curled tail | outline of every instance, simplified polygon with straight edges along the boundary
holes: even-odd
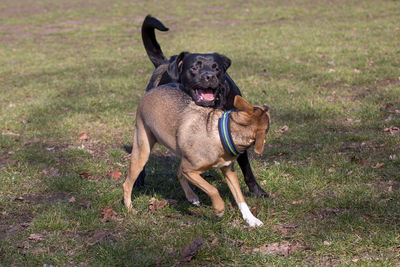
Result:
[[[160,65],[168,61],[168,59],[164,55],[159,44],[156,39],[155,33],[155,29],[162,31],[168,31],[169,29],[162,24],[159,20],[155,18],[148,14],[143,22],[141,30],[143,43],[147,53],[151,61],[156,68]]]

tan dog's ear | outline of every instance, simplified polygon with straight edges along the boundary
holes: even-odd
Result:
[[[236,95],[234,101],[234,107],[235,107],[240,111],[244,111],[250,115],[254,112],[254,110],[253,106],[248,103],[244,98],[238,95]]]
[[[266,132],[261,130],[262,131],[257,131],[256,133],[255,146],[254,150],[257,154],[261,154],[262,153],[264,148],[265,138]]]
[[[265,112],[269,112],[270,109],[269,106],[268,106],[264,104],[262,107],[263,108]]]

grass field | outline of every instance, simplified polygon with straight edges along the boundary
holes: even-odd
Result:
[[[79,265],[102,266],[293,266],[297,265],[324,266],[400,266],[400,1],[394,1],[151,1],[59,0],[50,1],[2,0],[0,7],[0,266],[60,266]],[[148,165],[145,189],[134,191],[134,206],[138,214],[128,213],[121,204],[122,184],[127,171],[128,155],[123,147],[130,146],[137,104],[154,69],[141,43],[140,26],[146,14],[151,14],[163,21],[170,31],[156,35],[165,54],[171,56],[182,51],[223,53],[233,61],[229,73],[250,103],[270,105],[272,123],[263,155],[259,156],[250,151],[251,163],[260,184],[272,196],[266,200],[249,195],[241,175],[240,180],[247,201],[265,225],[256,229],[246,227],[219,172],[206,173],[207,180],[218,188],[228,208],[221,219],[214,216],[209,198],[200,190],[201,207],[192,207],[185,199],[176,176],[178,161],[161,146],[156,146]],[[180,252],[198,237],[205,242],[185,260]],[[152,198],[169,202],[158,210],[149,204]]]

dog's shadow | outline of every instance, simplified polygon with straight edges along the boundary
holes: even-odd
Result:
[[[164,199],[168,200],[171,206],[179,212],[183,214],[192,214],[190,208],[194,206],[187,201],[183,190],[177,177],[177,171],[179,166],[180,160],[171,153],[167,152],[163,152],[158,149],[152,151],[150,157],[145,166],[145,174],[144,185],[139,186],[135,186],[132,192],[132,200],[141,195],[153,196],[158,195]],[[228,195],[231,202],[233,200],[228,187],[224,181],[222,175],[216,170],[212,170],[200,175],[217,188],[223,198]],[[210,198],[201,190],[194,185],[190,184],[194,192],[198,195],[201,205],[212,205]],[[124,150],[128,153],[132,153],[132,146],[124,146]]]

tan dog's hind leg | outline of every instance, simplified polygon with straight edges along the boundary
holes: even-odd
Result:
[[[194,193],[189,184],[188,181],[182,173],[180,168],[177,175],[180,183],[184,191],[186,197],[189,202],[196,206],[200,206],[200,202],[198,196]]]
[[[135,128],[135,133],[134,131],[132,150],[130,163],[127,177],[124,183],[123,183],[124,203],[127,208],[130,209],[132,208],[131,197],[132,189],[135,182],[139,174],[143,169],[149,157],[151,149],[155,143],[155,139],[153,135],[149,130],[145,128],[141,120],[138,119]]]
[[[252,214],[248,206],[245,201],[239,184],[237,175],[234,171],[233,166],[233,162],[230,166],[222,167],[221,170],[223,173],[228,185],[239,208],[242,214],[243,219],[252,227],[261,226],[264,224]]]
[[[184,167],[184,163],[182,162],[180,167],[179,172],[185,178],[199,188],[205,192],[211,199],[214,210],[217,216],[221,217],[224,213],[224,203],[222,199],[219,194],[218,190],[213,186],[211,185],[205,180],[200,176],[200,172],[196,171],[189,171]],[[185,186],[183,185],[182,185],[184,189],[185,191]],[[185,193],[186,195],[186,190]]]

